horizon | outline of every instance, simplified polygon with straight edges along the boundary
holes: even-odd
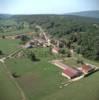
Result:
[[[90,11],[94,11],[99,10],[98,3],[99,5],[99,1],[97,0],[72,0],[74,1],[70,0],[69,1],[65,0],[57,0],[59,1],[55,0],[0,0],[0,5],[1,9],[0,10],[0,14],[4,14],[19,15],[29,15],[36,14],[34,15],[39,14],[65,14],[77,12]]]
[[[4,13],[0,13],[0,15],[62,15],[67,14],[67,15],[75,13],[90,12],[91,11],[99,11],[99,10],[88,10],[84,11],[80,11],[76,12],[62,13],[60,14],[54,13],[43,13],[39,14],[41,13],[33,14],[34,13],[26,14],[28,13],[24,14],[26,13],[22,14],[16,14]]]

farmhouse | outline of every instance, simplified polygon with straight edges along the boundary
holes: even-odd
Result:
[[[53,48],[52,49],[52,53],[57,54],[59,53],[59,48],[55,47]]]
[[[75,68],[69,67],[67,67],[62,73],[62,75],[68,78],[69,79],[73,79],[82,75],[82,72],[79,70]]]
[[[97,70],[99,70],[99,68],[96,67],[96,66],[88,64],[84,64],[83,66],[75,68],[76,67],[70,67],[62,62],[62,60],[56,60],[52,61],[52,63],[53,64],[62,69],[63,70],[62,75],[63,76],[67,77],[69,79],[76,80],[80,79],[89,74]]]

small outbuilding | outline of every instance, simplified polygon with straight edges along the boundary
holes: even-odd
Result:
[[[58,47],[54,47],[53,49],[52,47],[52,53],[57,54],[59,53],[59,48]]]

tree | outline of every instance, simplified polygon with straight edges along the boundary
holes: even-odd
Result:
[[[2,39],[5,39],[5,35],[2,35]]]
[[[63,56],[70,57],[71,57],[71,53],[70,53],[69,49],[65,48],[61,48],[63,49],[60,49],[59,53],[63,55]]]
[[[80,64],[82,64],[83,66],[84,62],[82,59],[77,59],[77,63]]]
[[[3,55],[3,53],[1,49],[0,51],[0,55]]]
[[[40,59],[37,59],[35,54],[31,51],[29,51],[28,56],[31,60],[32,61],[38,61]]]
[[[25,35],[22,35],[21,38],[21,44],[25,44],[29,39],[30,38]]]
[[[29,39],[26,35],[22,35],[21,40],[23,41],[27,41]]]
[[[17,78],[21,76],[19,75],[15,72],[16,73],[12,73],[12,76],[15,78]]]

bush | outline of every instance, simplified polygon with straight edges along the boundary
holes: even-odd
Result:
[[[29,51],[27,55],[28,55],[28,56],[31,60],[32,61],[39,61],[39,59],[37,59],[36,55],[31,51]]]
[[[84,64],[84,61],[80,59],[78,59],[77,62],[79,64]]]
[[[15,72],[16,73],[12,73],[12,76],[15,78],[17,78],[21,76],[19,75]]]
[[[3,55],[3,53],[1,49],[0,51],[0,55]]]

